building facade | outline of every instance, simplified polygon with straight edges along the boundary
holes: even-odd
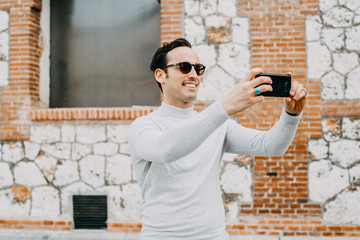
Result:
[[[307,105],[294,140],[283,157],[242,156],[226,153],[221,164],[220,178],[229,235],[268,236],[360,237],[360,5],[358,0],[262,0],[256,1],[232,0],[161,0],[160,5],[160,40],[166,42],[182,36],[188,39],[207,69],[203,77],[196,106],[199,111],[227,93],[252,67],[262,67],[265,72],[278,73],[293,72],[293,78],[305,85],[310,92]],[[139,187],[132,170],[126,132],[133,120],[154,110],[156,106],[113,107],[49,108],[49,27],[50,0],[0,0],[0,229],[28,229],[75,230],[73,196],[107,196],[107,230],[113,232],[139,232],[142,200]],[[268,98],[266,101],[232,117],[246,127],[268,130],[277,120],[282,110],[282,99]]]

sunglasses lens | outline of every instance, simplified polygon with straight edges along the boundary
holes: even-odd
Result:
[[[205,69],[205,68],[206,67],[201,64],[196,64],[195,66],[195,70],[197,74],[198,76],[199,74],[199,76],[203,74]]]
[[[188,74],[191,70],[192,66],[191,64],[187,62],[182,62],[184,63],[180,63],[179,66],[181,72],[185,74]]]

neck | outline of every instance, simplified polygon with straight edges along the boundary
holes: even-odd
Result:
[[[190,108],[194,106],[194,102],[193,101],[187,102],[173,102],[168,100],[164,98],[163,102],[167,104],[168,105],[169,105],[180,108],[187,109],[185,108]]]

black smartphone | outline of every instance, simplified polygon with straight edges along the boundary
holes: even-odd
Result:
[[[272,83],[271,85],[273,89],[273,91],[269,92],[265,92],[258,94],[261,95],[271,97],[290,97],[291,83],[291,75],[279,74],[272,74],[263,73],[255,75],[255,78],[262,76],[267,76],[271,78],[272,79]]]

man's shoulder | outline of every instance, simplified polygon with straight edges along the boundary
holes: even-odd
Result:
[[[155,121],[157,114],[157,110],[154,111],[148,114],[137,118],[130,124],[130,128],[134,128],[135,127],[149,124],[157,122]]]

